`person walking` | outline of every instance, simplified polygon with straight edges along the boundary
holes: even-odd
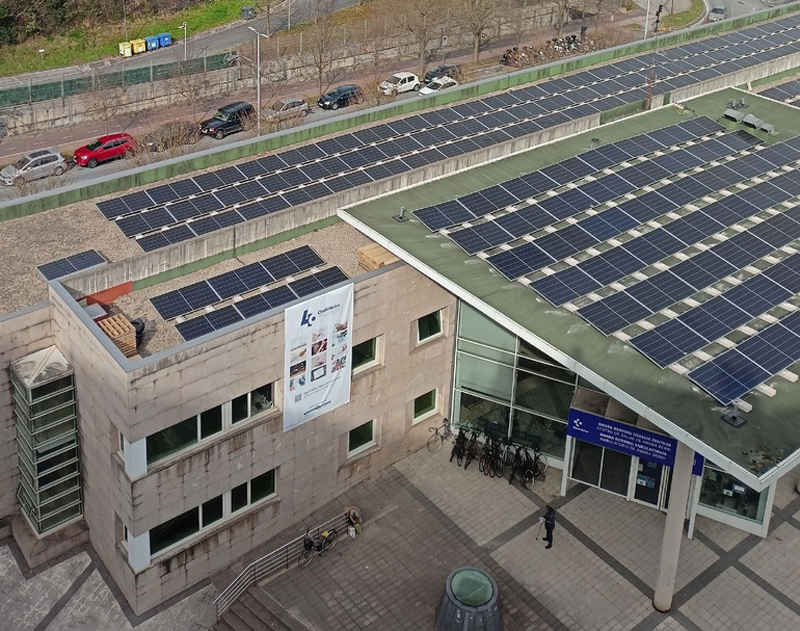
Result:
[[[553,544],[553,533],[555,526],[555,511],[550,505],[546,506],[546,510],[544,518],[544,522],[546,534],[545,540],[547,541],[546,549],[552,548]]]

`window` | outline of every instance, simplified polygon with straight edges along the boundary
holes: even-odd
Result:
[[[417,321],[417,338],[419,342],[438,336],[442,333],[441,311],[439,310],[422,317]]]
[[[147,459],[148,465],[198,442],[198,417],[192,417],[150,436],[146,440]]]
[[[420,420],[430,415],[435,412],[437,403],[436,390],[433,390],[417,397],[414,401],[414,412],[413,416],[414,420]]]
[[[354,371],[371,366],[377,363],[378,357],[378,338],[373,338],[352,347],[352,367]]]
[[[149,531],[151,556],[192,536],[248,506],[275,495],[275,470],[273,469],[254,478],[250,481],[233,488],[230,492],[218,496],[154,528]]]
[[[374,445],[374,420],[370,421],[351,430],[348,436],[348,455],[353,455],[373,445]]]
[[[232,423],[236,423],[257,415],[273,407],[273,391],[272,382],[236,398],[232,402]]]

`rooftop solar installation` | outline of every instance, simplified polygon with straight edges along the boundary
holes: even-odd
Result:
[[[759,93],[759,95],[768,97],[778,101],[793,104],[800,102],[800,79],[794,79],[770,88]]]
[[[176,328],[186,342],[257,315],[283,306],[303,297],[346,281],[348,277],[337,267],[330,267],[288,284],[242,299],[231,304],[176,324]]]
[[[147,252],[351,188],[527,134],[645,98],[648,93],[658,94],[800,51],[800,20],[795,15],[764,25],[757,25],[683,46],[620,61],[569,76],[569,82],[560,77],[478,101],[411,116],[219,170],[98,203],[99,210]],[[556,179],[577,176],[598,165],[575,162],[570,170],[554,172]],[[475,198],[475,208],[480,212],[503,200]],[[655,67],[655,82],[650,73]]]
[[[81,271],[97,266],[106,264],[107,260],[95,250],[89,250],[60,259],[36,267],[46,280],[50,281]]]
[[[277,282],[293,275],[324,265],[324,261],[308,245],[295,249],[210,278],[188,286],[153,297],[151,302],[161,317],[167,320],[186,315],[198,310]]]

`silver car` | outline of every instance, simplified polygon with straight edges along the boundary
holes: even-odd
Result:
[[[309,114],[310,108],[306,101],[301,98],[290,97],[277,100],[262,112],[266,121],[270,123],[279,123],[290,120],[303,118]]]
[[[69,166],[67,162],[61,154],[51,149],[33,151],[21,157],[12,164],[5,167],[0,171],[0,182],[6,185],[18,185],[53,175],[60,176],[68,170]]]

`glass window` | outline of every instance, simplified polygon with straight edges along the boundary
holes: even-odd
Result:
[[[202,526],[204,527],[223,518],[223,496],[221,495],[202,504]]]
[[[509,406],[464,392],[457,393],[459,399],[458,416],[457,423],[475,428],[483,432],[490,431],[501,438],[507,436],[510,410]]]
[[[599,446],[575,439],[575,453],[573,458],[572,477],[577,480],[588,484],[592,486],[599,486],[601,464],[603,448]]]
[[[573,384],[567,384],[540,376],[518,370],[516,374],[516,381],[515,404],[546,415],[566,420],[575,389]]]
[[[721,471],[706,463],[703,474],[699,503],[705,506],[758,523],[763,523],[769,490],[760,493],[752,490],[732,475]]]
[[[249,392],[232,400],[232,423],[236,423],[249,417],[249,406],[248,402]]]
[[[419,319],[417,323],[418,327],[418,341],[420,342],[439,335],[442,331],[441,318],[441,311],[435,311]]]
[[[456,387],[511,403],[514,369],[511,365],[504,365],[484,360],[462,353],[457,353]]]
[[[250,483],[251,485],[251,497],[250,502],[253,503],[275,494],[275,471],[274,469],[252,479]]]
[[[196,507],[154,528],[149,531],[150,547],[151,556],[152,555],[198,532],[200,527],[199,518],[199,508]]]
[[[561,422],[527,412],[515,409],[513,413],[512,436],[513,442],[531,446],[536,446],[546,454],[555,456],[562,459],[565,455],[566,437],[566,423]]]
[[[348,452],[352,453],[370,445],[374,442],[374,421],[372,420],[355,428],[349,432],[348,439]]]
[[[247,506],[248,502],[248,494],[247,483],[243,484],[233,488],[231,492],[231,511],[235,512]]]
[[[354,370],[364,366],[369,365],[377,361],[377,338],[373,338],[371,339],[356,345],[352,349],[352,366]]]
[[[148,464],[152,463],[169,455],[196,443],[198,441],[197,430],[197,421],[196,416],[186,420],[147,437],[146,441],[147,459]]]
[[[203,412],[200,416],[201,438],[205,438],[214,434],[222,431],[222,406],[218,406],[207,411]]]
[[[416,419],[435,411],[436,407],[436,390],[433,390],[418,397],[414,400],[414,418]]]
[[[475,309],[462,302],[460,311],[459,326],[459,337],[513,353],[516,347],[516,340],[514,335]]]
[[[273,392],[272,383],[269,383],[251,392],[251,409],[250,414],[252,416],[272,408],[273,404]]]

